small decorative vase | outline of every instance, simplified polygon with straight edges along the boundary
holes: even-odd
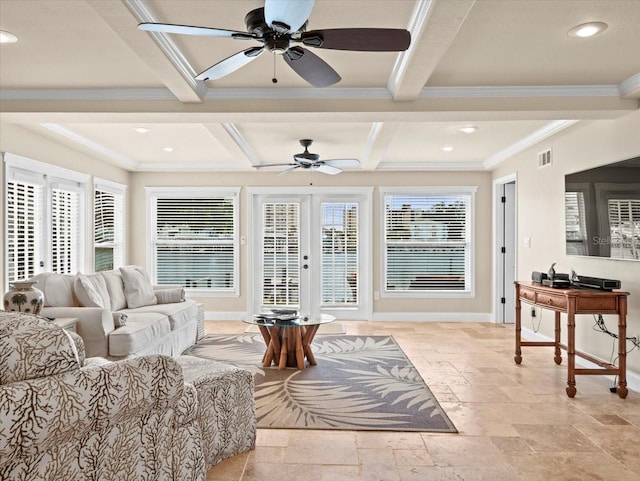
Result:
[[[28,281],[18,281],[10,282],[11,289],[4,295],[4,311],[11,311],[27,313],[39,314],[44,304],[44,295],[42,291],[32,286],[38,281]]]

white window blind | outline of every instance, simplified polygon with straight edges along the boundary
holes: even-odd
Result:
[[[9,282],[30,278],[39,272],[39,263],[42,258],[41,248],[42,244],[42,204],[43,186],[19,181],[8,181],[6,185],[7,189],[7,270]]]
[[[322,297],[322,303],[323,307],[358,304],[357,278],[358,272],[358,203],[321,203],[322,219],[322,265],[321,269]]]
[[[264,306],[287,306],[294,307],[299,305],[300,299],[300,203],[263,203],[263,271],[264,275],[262,300]]]
[[[472,198],[470,193],[450,194],[388,194],[384,196],[385,214],[384,245],[385,251],[385,291],[415,293],[431,291],[443,292],[468,291],[471,283],[470,260],[471,250],[470,207]]]
[[[178,284],[186,287],[210,290],[236,291],[236,268],[237,249],[236,234],[236,196],[204,197],[163,197],[160,193],[155,200],[154,249],[157,284]]]
[[[640,200],[634,199],[608,199],[608,213],[610,230],[611,248],[611,258],[640,260]]]
[[[96,272],[121,267],[124,263],[124,195],[120,192],[116,192],[96,186],[94,192],[94,267]]]

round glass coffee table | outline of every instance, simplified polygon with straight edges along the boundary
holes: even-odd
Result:
[[[284,316],[280,318],[271,314],[259,314],[243,321],[246,323],[258,326],[267,347],[262,360],[263,367],[269,367],[273,364],[278,366],[280,370],[290,367],[300,369],[305,369],[305,358],[312,366],[317,364],[311,348],[311,344],[320,325],[335,321],[335,316],[326,314],[310,317],[302,317]]]

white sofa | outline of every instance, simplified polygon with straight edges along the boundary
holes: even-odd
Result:
[[[43,291],[45,300],[41,315],[50,318],[77,318],[76,331],[84,340],[87,357],[104,357],[119,358],[152,354],[161,354],[176,356],[195,343],[198,332],[198,324],[203,322],[196,301],[184,300],[184,289],[174,286],[152,286],[148,276],[144,270],[137,266],[127,266],[116,270],[104,271],[94,274],[61,275],[52,273],[41,273],[31,279],[39,282],[34,286]]]

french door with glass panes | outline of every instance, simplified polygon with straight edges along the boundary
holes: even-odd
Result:
[[[252,313],[278,308],[295,308],[305,315],[331,314],[343,319],[368,319],[370,315],[370,190],[349,189],[349,193],[334,189],[330,191],[316,188],[302,190],[298,193],[276,194],[274,189],[252,189],[249,194],[252,199],[250,260],[252,277],[249,298]]]

